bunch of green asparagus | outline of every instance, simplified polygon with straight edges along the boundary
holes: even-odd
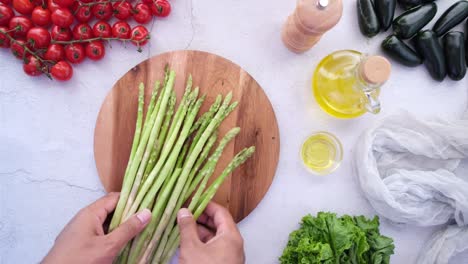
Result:
[[[192,89],[192,78],[189,76],[184,94],[176,110],[176,96],[174,88],[175,72],[166,68],[165,78],[161,90],[159,81],[155,84],[145,118],[144,113],[144,84],[140,83],[136,127],[130,155],[124,178],[119,201],[111,222],[110,232],[138,211],[148,208],[152,211],[152,219],[144,231],[126,246],[119,256],[118,263],[168,263],[179,244],[179,232],[176,222],[177,211],[186,203],[196,219],[201,215],[205,208],[227,176],[250,157],[256,151],[253,146],[240,151],[209,187],[207,182],[213,173],[226,145],[239,133],[240,128],[232,128],[220,141],[218,146],[214,148],[218,135],[217,130],[221,123],[237,106],[237,102],[231,103],[232,93],[227,94],[224,99],[219,95],[208,111],[200,115],[198,114],[206,96],[199,97],[199,88]]]

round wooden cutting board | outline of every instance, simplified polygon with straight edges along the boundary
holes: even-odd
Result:
[[[279,131],[275,115],[270,102],[259,84],[245,71],[231,61],[213,54],[197,51],[175,51],[156,56],[141,63],[126,73],[114,86],[105,99],[100,110],[95,127],[94,150],[96,164],[100,179],[107,191],[117,191],[121,189],[122,180],[129,156],[135,127],[138,91],[138,85],[141,81],[146,85],[145,94],[145,108],[148,104],[151,92],[156,80],[164,81],[164,68],[167,63],[176,73],[175,87],[179,102],[184,90],[187,77],[192,73],[193,79],[193,87],[200,86],[200,94],[207,94],[206,99],[200,113],[208,110],[218,94],[226,95],[229,91],[233,91],[233,101],[239,101],[237,109],[223,122],[219,129],[219,139],[230,129],[237,126],[241,128],[241,132],[226,148],[211,179],[219,175],[235,154],[244,148],[252,145],[256,145],[256,152],[247,162],[236,170],[222,185],[214,199],[228,208],[238,223],[255,208],[264,196],[272,182],[276,169],[279,157]]]

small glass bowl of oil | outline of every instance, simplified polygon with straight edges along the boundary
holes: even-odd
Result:
[[[311,173],[318,175],[325,175],[329,174],[338,168],[342,160],[343,152],[341,143],[335,136],[327,132],[320,131],[309,136],[302,145],[301,151],[300,155],[304,165]]]

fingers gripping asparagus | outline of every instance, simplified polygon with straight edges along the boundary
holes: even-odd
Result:
[[[149,262],[156,248],[160,249],[160,254],[161,254],[170,232],[173,226],[176,216],[178,208],[181,208],[182,204],[186,201],[185,194],[188,190],[189,184],[193,178],[194,175],[198,170],[201,165],[207,157],[217,138],[217,132],[214,132],[208,140],[201,153],[191,173],[188,178],[187,183],[185,184],[181,193],[177,198],[176,203],[178,204],[174,205],[175,197],[177,196],[172,196],[173,200],[172,203],[168,204],[162,218],[160,223],[158,224],[158,228],[155,232],[152,239],[143,254],[143,257],[141,258],[141,262],[145,263]]]
[[[152,258],[155,259],[160,259],[162,255],[167,242],[171,231],[175,224],[175,220],[177,216],[177,210],[174,210],[171,216],[169,221],[169,225],[164,231],[164,233],[159,243],[156,245],[157,249]],[[210,151],[214,145],[217,139],[217,133],[215,132],[210,138],[204,148],[189,178],[193,178],[194,174],[198,171],[199,167],[203,164],[208,156]],[[187,199],[181,194],[177,203],[176,208],[180,208]],[[155,249],[148,247],[145,253],[146,255],[151,257],[151,253]],[[188,190],[188,184],[184,188],[183,193],[186,193]]]
[[[193,215],[195,219],[199,219],[198,218],[202,213],[228,175],[230,175],[234,170],[245,162],[248,158],[252,156],[255,151],[255,147],[249,147],[239,152],[213,183],[205,192],[202,196],[199,202]],[[179,243],[179,230],[174,227],[172,231],[166,247],[162,263],[167,263],[168,261],[175,251]],[[192,200],[191,204],[198,202]]]
[[[153,214],[153,216],[150,222],[143,232],[134,239],[131,249],[128,263],[137,263],[142,248],[146,246],[149,242],[149,237],[152,233],[148,231],[152,229],[154,230],[159,221],[159,217]],[[170,178],[169,183],[166,190],[171,190],[180,174],[182,170],[177,168],[172,174]],[[168,198],[168,193],[163,193],[158,200],[162,203],[166,202]]]

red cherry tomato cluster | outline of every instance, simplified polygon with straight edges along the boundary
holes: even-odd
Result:
[[[0,48],[9,48],[14,55],[23,61],[23,71],[30,76],[38,76],[44,74],[54,79],[63,81],[71,79],[73,72],[72,64],[79,64],[86,58],[95,61],[102,59],[105,55],[105,43],[112,40],[131,42],[139,48],[147,43],[149,39],[149,32],[144,25],[150,22],[154,16],[165,17],[171,13],[171,6],[168,0],[143,0],[134,4],[126,0],[0,0]],[[131,18],[137,25],[131,27],[129,23]]]

